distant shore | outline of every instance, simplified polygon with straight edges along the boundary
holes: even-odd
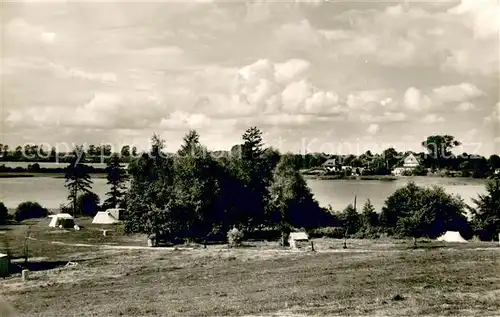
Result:
[[[394,181],[398,179],[398,177],[385,175],[381,175],[361,176],[355,176],[333,175],[317,175],[303,174],[303,175],[305,179],[324,180],[371,180],[390,181]]]
[[[25,172],[0,172],[0,179],[3,178],[31,178],[35,177],[56,178],[64,178],[66,174],[62,173],[45,173]],[[90,173],[91,178],[106,178],[106,174],[104,173]]]

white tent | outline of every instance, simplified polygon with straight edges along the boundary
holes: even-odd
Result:
[[[113,224],[121,222],[116,218],[112,216],[110,212],[106,211],[102,212],[98,212],[94,218],[93,219],[92,223],[95,224]]]
[[[61,214],[52,215],[48,216],[52,219],[51,220],[49,224],[49,227],[58,227],[63,224],[64,221],[66,227],[70,228],[74,226],[74,219],[70,214],[64,213],[59,213]]]
[[[107,212],[113,217],[118,220],[122,220],[124,213],[125,209],[119,208],[110,208],[112,209],[107,209],[106,212]]]
[[[309,239],[308,235],[304,232],[292,232],[290,234],[288,242],[291,248],[294,249],[300,248],[304,243],[309,241]],[[303,243],[298,243],[298,242],[302,242]]]
[[[458,231],[447,231],[445,234],[437,238],[438,241],[453,242],[467,242],[460,234]]]

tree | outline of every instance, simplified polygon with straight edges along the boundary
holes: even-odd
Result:
[[[491,240],[497,238],[500,231],[500,179],[491,179],[486,184],[486,195],[480,194],[477,199],[473,197],[472,201],[476,205],[475,208],[469,207],[472,215],[472,227],[482,240]]]
[[[386,201],[381,213],[380,220],[381,224],[386,228],[390,228],[396,232],[399,236],[410,236],[416,238],[426,236],[430,238],[435,238],[448,230],[459,231],[466,236],[470,234],[470,232],[465,214],[465,205],[463,201],[460,197],[451,195],[446,193],[443,188],[439,187],[426,188],[417,186],[412,182],[403,188],[396,190]]]
[[[222,220],[217,208],[217,198],[219,194],[218,169],[218,164],[208,153],[207,149],[200,144],[199,139],[199,134],[195,131],[190,131],[184,138],[180,149],[177,156],[174,161],[173,201],[171,205],[171,216],[170,221],[175,223],[176,227],[180,229],[179,235],[186,239],[204,239],[212,232],[214,225]]]
[[[69,191],[68,199],[72,202],[74,217],[78,210],[78,202],[77,204],[78,195],[82,193],[86,193],[90,192],[92,183],[91,177],[87,170],[89,170],[88,166],[82,163],[84,159],[84,154],[82,146],[77,146],[73,152],[73,155],[68,166],[66,167],[65,176],[66,181],[65,186]]]
[[[273,172],[273,176],[269,191],[270,193],[270,202],[271,218],[273,222],[281,231],[283,235],[288,234],[293,227],[298,228],[312,228],[320,226],[325,223],[327,216],[324,210],[322,210],[314,199],[312,194],[304,179],[295,166],[293,155],[288,154],[281,157],[280,161]]]
[[[352,204],[349,204],[339,215],[339,219],[346,231],[347,235],[353,234],[357,232],[360,228],[360,216]]]
[[[27,219],[36,218],[42,218],[47,217],[48,213],[47,209],[42,207],[39,203],[35,202],[33,202],[27,201],[29,202],[24,202],[20,204],[19,205],[16,209],[14,216],[14,219],[18,222],[20,222]]]
[[[94,193],[89,191],[89,192],[82,193],[84,194],[78,196],[77,203],[77,209],[79,214],[92,217],[95,216],[99,209],[100,199],[98,195]]]
[[[168,216],[170,213],[172,201],[172,192],[174,171],[172,158],[164,153],[165,147],[165,141],[155,133],[151,139],[151,148],[149,153],[144,153],[130,162],[128,169],[130,177],[130,188],[127,192],[125,199],[128,213],[125,228],[127,232],[157,233],[169,230]]]
[[[130,155],[130,146],[126,145],[122,147],[121,152],[121,156],[124,157],[129,157]]]
[[[433,136],[429,136],[423,143],[422,141],[422,146],[426,148],[429,156],[430,156],[430,163],[432,167],[443,168],[447,167],[447,163],[450,158],[452,154],[451,149],[462,144],[452,136],[448,135],[435,135]]]
[[[0,202],[0,225],[6,223],[9,217],[8,213],[8,209],[7,208],[3,203],[4,202]]]
[[[264,224],[265,220],[266,207],[269,197],[268,187],[271,181],[273,168],[270,163],[272,160],[272,154],[266,158],[264,146],[262,142],[262,133],[257,127],[251,127],[245,131],[242,137],[244,143],[239,147],[233,147],[232,152],[231,166],[230,167],[232,174],[239,178],[243,184],[239,199],[245,203],[240,205],[239,222],[248,232]]]
[[[361,224],[363,228],[369,229],[378,226],[378,215],[375,211],[375,209],[373,205],[369,199],[368,199],[365,204],[362,211],[361,218]]]
[[[494,170],[495,169],[500,168],[500,156],[499,156],[495,154],[493,155],[491,155],[488,159],[488,164],[490,168],[490,169]]]
[[[107,209],[108,208],[114,208],[120,205],[123,206],[124,202],[123,198],[125,197],[126,184],[129,178],[129,177],[125,169],[121,164],[119,155],[115,153],[111,157],[108,161],[106,169],[107,177],[107,184],[110,185],[110,191],[106,193],[107,198],[104,203],[103,207]]]

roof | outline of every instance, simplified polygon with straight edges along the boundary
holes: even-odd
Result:
[[[111,209],[107,209],[106,212],[117,211],[123,211],[126,209],[122,208],[109,208]]]
[[[322,165],[336,165],[336,160],[334,159],[329,159],[325,161]]]
[[[69,215],[71,214],[65,213],[58,213],[60,214],[53,215],[53,217],[62,218],[69,219],[73,219],[73,216]]]
[[[290,239],[298,241],[303,240],[310,240],[305,232],[292,232],[294,233],[290,233]]]
[[[0,258],[8,257],[8,255],[6,254],[0,253]]]

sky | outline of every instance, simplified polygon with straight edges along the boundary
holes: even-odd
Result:
[[[399,150],[422,151],[421,143],[428,135],[447,134],[454,136],[464,144],[457,150],[487,155],[500,152],[500,75],[499,50],[500,4],[498,0],[427,1],[292,1],[189,1],[109,2],[68,0],[49,3],[37,1],[7,1],[2,4],[1,133],[0,143],[12,145],[34,143],[49,146],[109,143],[118,148],[125,143],[146,149],[154,132],[167,140],[167,150],[176,151],[185,133],[192,129],[199,131],[202,143],[212,150],[226,150],[241,142],[241,135],[249,126],[257,126],[263,131],[265,143],[284,152],[310,153],[315,152],[360,154],[370,149],[374,154],[392,146]]]

